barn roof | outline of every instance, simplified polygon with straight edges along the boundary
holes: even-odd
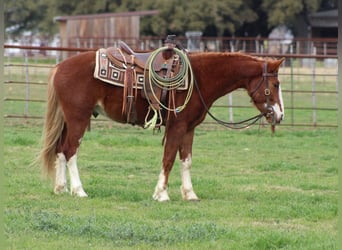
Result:
[[[57,22],[64,22],[70,20],[90,19],[99,19],[104,18],[132,16],[140,16],[155,15],[159,13],[159,11],[157,10],[146,10],[142,11],[125,12],[111,13],[106,13],[96,14],[82,15],[62,16],[58,16],[54,17],[54,21]]]
[[[320,27],[329,28],[327,27],[337,28],[338,26],[338,10],[336,9],[333,10],[323,11],[315,13],[309,16],[309,20],[312,27]]]

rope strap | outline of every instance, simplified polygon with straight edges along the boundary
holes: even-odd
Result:
[[[157,55],[165,50],[169,50],[169,48],[165,46],[157,49],[152,52],[146,63],[144,71],[145,76],[148,69],[148,83],[144,82],[144,86],[149,85],[149,89],[154,99],[158,105],[168,111],[173,112],[176,114],[180,112],[185,108],[189,101],[191,97],[193,89],[194,82],[194,78],[193,73],[189,59],[183,51],[176,48],[172,48],[175,53],[176,54],[172,56],[177,56],[179,60],[180,70],[174,75],[172,74],[164,76],[159,75],[153,68],[154,62]],[[177,107],[169,107],[163,104],[159,99],[155,91],[155,87],[168,91],[175,90],[183,85],[189,79],[188,85],[188,89],[186,97],[183,104]],[[157,111],[153,109],[154,113],[153,118],[149,121],[145,121],[145,127],[149,127],[154,128],[152,124],[155,124]],[[145,96],[148,97],[148,94],[145,86],[144,88]],[[147,98],[151,108],[152,106],[151,99]]]

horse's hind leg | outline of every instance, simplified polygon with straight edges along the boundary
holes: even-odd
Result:
[[[67,163],[67,165],[69,172],[70,178],[71,194],[74,195],[81,197],[86,197],[88,196],[84,190],[80,179],[77,164],[77,150],[76,153],[71,157]]]
[[[57,155],[60,159],[65,159],[64,161],[69,172],[70,180],[70,190],[71,194],[81,197],[88,197],[84,190],[81,182],[77,165],[77,153],[83,136],[86,128],[88,124],[88,121],[82,121],[78,120],[70,123],[70,121],[66,123],[66,129],[63,138],[61,146]],[[60,179],[59,183],[63,183],[64,179],[66,184],[66,170],[61,164],[59,165],[60,169],[59,172],[61,173],[60,176],[57,175],[58,171],[56,168],[56,180],[55,193],[57,188],[58,190],[57,181],[58,176]]]
[[[60,194],[68,191],[67,188],[66,169],[66,159],[64,154],[62,153],[58,153],[57,156],[55,166],[56,171],[55,178],[55,182],[54,193],[56,194]]]

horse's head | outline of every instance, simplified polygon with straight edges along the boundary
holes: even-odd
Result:
[[[247,89],[250,96],[252,100],[255,105],[265,116],[268,122],[274,125],[284,119],[284,107],[281,88],[280,83],[278,79],[278,71],[279,67],[284,60],[283,58],[279,60],[267,60],[262,62],[262,74],[253,78],[248,84]]]

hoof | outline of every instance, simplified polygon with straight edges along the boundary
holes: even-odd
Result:
[[[184,189],[181,185],[181,192],[183,200],[190,201],[200,201],[200,200],[194,192],[192,188],[190,189]]]
[[[68,192],[68,190],[66,186],[67,185],[57,185],[56,187],[55,185],[54,192],[55,194],[60,195],[60,194]]]
[[[167,189],[161,189],[163,190],[156,188],[156,190],[153,195],[152,198],[157,201],[161,202],[165,202],[170,200],[169,195],[168,197]]]
[[[76,188],[73,188],[71,191],[71,195],[79,197],[88,197],[88,196],[85,191],[84,191],[82,186]]]

